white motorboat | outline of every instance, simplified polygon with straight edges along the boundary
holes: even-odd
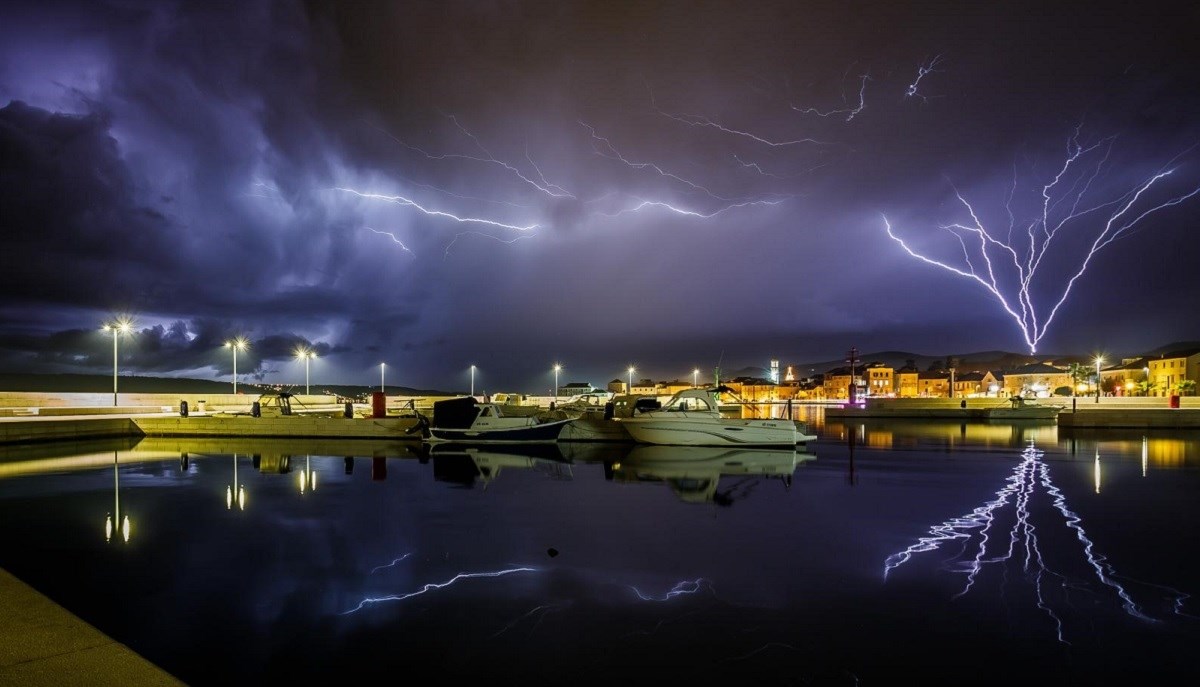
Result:
[[[556,442],[563,429],[572,421],[568,419],[548,421],[535,416],[510,416],[505,414],[500,405],[492,403],[481,403],[471,396],[434,402],[432,421],[422,416],[412,431],[421,431],[426,442],[503,443]]]
[[[726,389],[722,387],[715,389],[688,389],[678,392],[659,408],[643,410],[618,420],[636,443],[688,446],[792,447],[816,440],[816,436],[807,434],[805,424],[789,419],[739,419],[721,417],[718,394]]]

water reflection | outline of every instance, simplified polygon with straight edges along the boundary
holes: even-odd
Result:
[[[124,542],[128,542],[131,534],[131,527],[130,520],[127,514],[122,518],[120,510],[119,458],[118,451],[113,450],[113,466],[114,504],[113,511],[106,515],[105,530],[106,541],[111,541],[115,529],[118,529]]]
[[[923,685],[961,684],[963,676],[985,669],[990,683],[1105,684],[1093,676],[1137,669],[1138,684],[1192,684],[1200,670],[1190,656],[1200,625],[1186,615],[1187,591],[1200,586],[1187,538],[1187,523],[1197,518],[1200,472],[1192,469],[1200,435],[1100,434],[1008,447],[1014,436],[947,422],[940,437],[923,426],[855,422],[809,445],[808,452],[566,444],[537,449],[448,446],[420,450],[417,442],[149,439],[132,446],[98,444],[0,449],[0,518],[17,525],[0,530],[0,566],[191,684],[218,684],[237,671],[247,684],[372,681],[367,670],[395,674],[426,665],[460,681],[502,678],[532,686],[583,674],[594,684],[653,684],[669,671],[674,681],[696,684],[886,684],[906,677]],[[137,542],[107,544],[98,536],[99,517],[111,508],[114,541],[126,514],[139,525]],[[242,489],[255,495],[254,508],[231,513]],[[312,498],[310,475],[319,475],[319,498]],[[296,495],[299,472],[305,473],[305,497]]]
[[[917,556],[954,545],[955,556],[942,560],[939,568],[965,577],[962,588],[953,598],[965,597],[992,566],[1004,581],[1023,580],[1032,587],[1031,601],[1054,625],[1058,642],[1067,643],[1067,620],[1078,613],[1078,597],[1086,595],[1090,603],[1099,604],[1112,594],[1126,614],[1144,622],[1157,622],[1147,607],[1153,605],[1158,613],[1180,613],[1184,602],[1190,595],[1168,586],[1122,577],[1083,527],[1083,518],[1069,508],[1066,497],[1052,479],[1050,466],[1043,460],[1044,452],[1030,442],[1005,484],[992,499],[968,513],[932,526],[928,534],[884,561],[884,579]],[[1095,494],[1101,491],[1100,453],[1097,447],[1093,465]],[[1086,577],[1066,572],[1077,560],[1085,562]],[[1087,632],[1087,621],[1080,620],[1077,630]],[[1021,596],[1001,588],[1009,599]],[[1071,536],[1063,537],[1054,529],[1064,530]],[[1043,546],[1044,541],[1054,542],[1050,547]]]
[[[712,503],[719,506],[731,506],[734,502],[748,497],[764,478],[779,480],[785,489],[791,487],[793,472],[798,464],[816,458],[811,454],[791,450],[637,445],[633,447],[622,458],[605,463],[605,478],[624,483],[650,482],[665,483],[682,501],[692,503]],[[719,488],[722,477],[737,478],[723,488]]]

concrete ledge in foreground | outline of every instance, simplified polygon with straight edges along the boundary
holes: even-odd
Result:
[[[1130,428],[1153,429],[1200,429],[1200,408],[1169,408],[1107,409],[1102,407],[1094,409],[1065,410],[1056,417],[1060,428]]]
[[[0,670],[0,685],[19,685],[26,687],[77,685],[128,687],[132,685],[185,685],[181,681],[149,662],[124,645],[116,642],[8,573],[0,569]]]

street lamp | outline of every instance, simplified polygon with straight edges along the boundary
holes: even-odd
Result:
[[[473,398],[475,394],[475,376],[476,366],[472,364],[470,367],[470,394]]]
[[[121,334],[128,334],[131,330],[131,322],[125,319],[121,319],[115,322],[103,325],[102,331],[111,331],[113,335],[113,395],[114,407],[118,405],[118,336]]]
[[[1096,403],[1100,403],[1101,387],[1101,375],[1100,371],[1103,358],[1098,355],[1095,360],[1096,370]]]
[[[309,361],[317,356],[311,349],[301,348],[296,351],[296,357],[298,360],[303,359],[305,364],[306,386],[306,395],[310,395],[309,374]]]
[[[699,370],[694,368],[693,373],[693,388],[698,388],[698,378]]]
[[[633,375],[635,371],[635,367],[631,365],[628,369],[628,393],[632,393],[632,383]]]
[[[559,373],[561,369],[561,364],[555,364],[553,369],[555,374],[554,393],[554,399],[557,403],[558,393],[558,385]]]
[[[380,366],[381,372],[381,392],[385,392],[385,363],[381,362]]]
[[[224,347],[232,349],[233,355],[233,393],[237,394],[237,354],[239,350],[243,350],[248,347],[249,343],[245,338],[239,336],[232,340],[224,343]]]

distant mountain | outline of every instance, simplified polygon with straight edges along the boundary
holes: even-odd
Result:
[[[0,373],[0,391],[41,392],[74,392],[97,393],[112,392],[112,375]],[[119,391],[123,393],[232,393],[232,382],[219,380],[169,377],[135,376],[119,376]],[[379,387],[365,385],[323,385],[314,384],[309,386],[313,394],[330,394],[348,398],[365,397]],[[238,381],[238,393],[253,395],[283,390],[293,393],[304,393],[303,385],[264,385]],[[409,388],[400,386],[385,386],[388,395],[423,396],[451,396],[461,392]]]

